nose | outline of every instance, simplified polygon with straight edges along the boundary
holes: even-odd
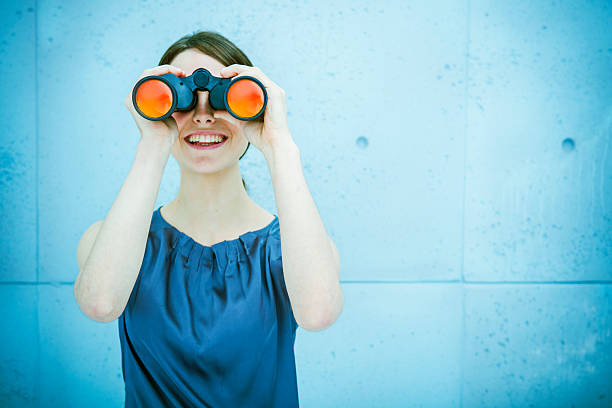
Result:
[[[206,123],[210,124],[215,122],[214,114],[214,109],[210,105],[208,101],[209,91],[197,91],[198,99],[197,103],[193,110],[193,121],[199,124]]]

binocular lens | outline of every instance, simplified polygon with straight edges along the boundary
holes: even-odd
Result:
[[[235,80],[228,90],[227,95],[227,103],[230,109],[237,115],[244,118],[250,118],[256,116],[261,110],[264,104],[264,94],[262,88],[256,83],[250,80],[247,79],[243,80]]]
[[[171,109],[173,102],[173,96],[172,91],[168,85],[162,81],[158,80],[148,80],[139,85],[136,95],[136,103],[141,111],[146,115],[153,118],[158,118],[166,114]]]

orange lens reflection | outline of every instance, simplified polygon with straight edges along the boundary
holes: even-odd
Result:
[[[172,92],[167,84],[160,80],[147,80],[139,85],[136,95],[136,103],[141,111],[146,115],[150,117],[157,118],[161,117],[167,113],[171,109],[173,100]]]
[[[241,117],[248,118],[255,116],[260,112],[264,104],[264,94],[262,88],[254,81],[247,79],[237,80],[229,87],[227,97],[227,102],[230,109],[237,115]]]

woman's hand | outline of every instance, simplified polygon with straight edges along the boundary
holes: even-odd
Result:
[[[293,144],[288,125],[286,110],[285,91],[267,77],[258,67],[254,67],[237,64],[232,64],[222,69],[219,74],[223,77],[235,77],[231,80],[241,76],[251,76],[259,80],[264,86],[268,96],[266,107],[263,115],[254,120],[246,121],[244,128],[244,132],[245,138],[266,156],[271,153],[273,149],[288,144]],[[263,116],[263,121],[259,120]]]
[[[141,141],[153,141],[160,144],[169,149],[177,139],[178,133],[177,125],[175,119],[171,116],[161,121],[155,121],[149,120],[143,117],[136,111],[132,101],[132,97],[133,87],[126,97],[124,103],[132,116],[141,134]],[[135,81],[133,86],[141,79],[146,76],[153,75],[159,76],[170,73],[180,77],[185,76],[185,72],[179,68],[169,65],[162,65],[144,70],[140,77]]]

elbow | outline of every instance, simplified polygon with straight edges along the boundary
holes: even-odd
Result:
[[[328,315],[324,315],[326,316],[316,319],[312,319],[307,322],[301,323],[300,322],[299,326],[306,330],[315,332],[324,330],[331,326],[335,322],[336,318],[333,318]]]
[[[98,308],[100,309],[96,309],[90,318],[95,321],[99,322],[108,323],[117,320],[118,316],[114,311],[113,309],[105,308]]]
[[[306,330],[311,331],[321,331],[327,329],[335,323],[339,317],[343,309],[344,301],[343,296],[341,291],[338,298],[339,299],[335,306],[328,309],[324,312],[319,314],[315,317],[312,317],[307,321],[302,324],[301,323],[298,325]]]
[[[331,323],[327,320],[323,320],[319,322],[311,325],[305,329],[311,331],[315,332],[322,331],[326,329],[331,326]]]
[[[104,307],[100,305],[95,305],[89,306],[78,304],[83,314],[92,320],[105,323],[111,322],[117,319],[116,313],[112,312],[112,308]]]
[[[97,322],[105,322],[103,323],[111,322],[117,319],[117,315],[114,310],[114,309],[109,303],[103,302],[88,302],[80,298],[77,291],[76,284],[74,287],[74,295],[76,302],[80,309],[86,317]]]
[[[309,323],[304,322],[300,322],[298,323],[300,327],[308,331],[310,331],[315,332],[324,330],[326,328],[330,326],[325,323],[322,323],[318,321],[314,321],[316,322],[307,322]]]

